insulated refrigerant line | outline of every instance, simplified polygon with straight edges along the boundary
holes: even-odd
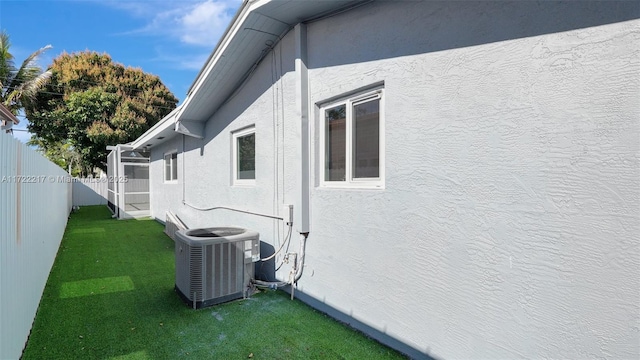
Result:
[[[207,208],[200,208],[192,205],[183,200],[184,205],[199,211],[210,211],[220,209],[243,213],[263,217],[285,221],[282,217],[265,214],[262,214],[233,208],[220,206]],[[279,249],[275,253],[268,257],[260,260],[261,262],[267,261],[276,256],[284,247],[284,245],[290,242],[293,225],[292,221],[291,223],[288,223],[289,229],[287,237],[283,241]],[[304,252],[304,249],[301,250]],[[297,280],[299,277],[295,279]]]
[[[309,233],[301,233],[300,242],[300,253],[297,255],[296,262],[294,265],[295,271],[294,276],[290,277],[289,281],[275,281],[273,282],[257,280],[253,280],[253,282],[256,286],[277,289],[277,288],[289,285],[294,286],[301,277],[303,273],[304,266],[305,260],[305,251],[306,243]]]
[[[289,243],[290,241],[292,229],[292,225],[289,225],[289,228],[288,233],[286,237],[282,243],[279,249],[271,255],[266,258],[263,258],[259,260],[262,262],[269,261],[280,253],[284,247],[284,245]]]
[[[219,206],[207,208],[200,208],[187,203],[187,202],[183,200],[184,205],[196,210],[201,211],[209,211],[221,209],[226,210],[242,213],[268,218],[280,220],[284,220],[284,218],[283,217],[265,214],[257,213],[249,211],[237,209],[229,207]]]

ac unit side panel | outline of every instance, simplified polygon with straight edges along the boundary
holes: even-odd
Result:
[[[185,244],[181,242],[177,241],[175,244],[175,265],[176,277],[175,281],[176,285],[184,294],[188,294],[190,291],[190,247]]]
[[[190,267],[190,289],[188,295],[193,301],[200,301],[204,298],[203,293],[203,253],[202,255],[203,249],[202,247],[190,247]]]

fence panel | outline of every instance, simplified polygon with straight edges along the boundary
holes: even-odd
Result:
[[[50,271],[56,256],[66,225],[72,202],[72,185],[71,178],[66,172],[8,134],[0,133],[0,359],[10,359],[19,358],[26,342]]]
[[[73,206],[107,205],[108,188],[108,182],[106,177],[102,178],[73,178]]]

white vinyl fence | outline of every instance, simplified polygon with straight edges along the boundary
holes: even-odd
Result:
[[[73,206],[79,206],[102,205],[107,205],[108,182],[108,178],[105,177],[101,178],[73,178]]]
[[[20,357],[28,336],[47,280],[65,230],[72,203],[72,185],[71,178],[66,172],[8,134],[0,133],[0,359],[16,359]]]

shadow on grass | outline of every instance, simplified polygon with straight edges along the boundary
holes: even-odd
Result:
[[[174,268],[173,243],[163,232],[162,225],[150,220],[112,220],[107,207],[83,207],[71,218],[45,289],[23,359],[171,359],[185,357],[204,359],[246,359],[251,353],[255,359],[316,359],[365,358],[386,359],[403,358],[400,354],[318,312],[298,301],[290,301],[287,293],[271,291],[259,293],[249,298],[194,311],[184,304],[174,292]]]

